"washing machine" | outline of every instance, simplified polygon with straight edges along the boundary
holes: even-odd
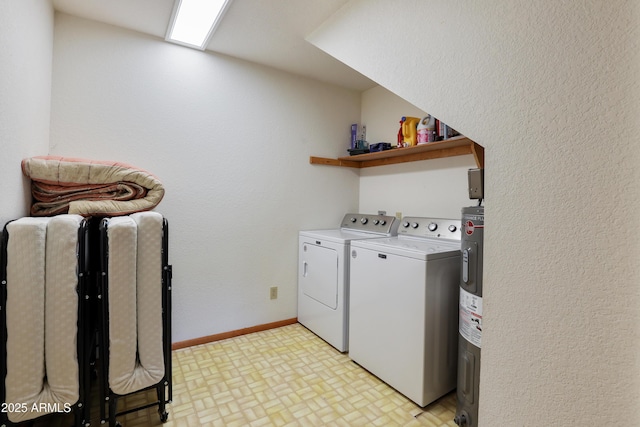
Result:
[[[298,321],[341,352],[348,351],[349,295],[349,249],[352,242],[360,240],[380,238],[396,235],[400,220],[392,216],[347,213],[343,218],[339,228],[333,229],[303,231],[299,233],[298,298]]]
[[[418,217],[404,217],[401,223],[396,237],[351,242],[350,265],[349,357],[357,363],[420,406],[425,406],[454,389],[456,385],[459,281],[460,277],[460,220]]]

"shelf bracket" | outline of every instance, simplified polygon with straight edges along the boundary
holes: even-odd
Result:
[[[480,169],[484,169],[484,147],[476,143],[472,143],[471,146],[471,150],[475,160],[476,164]]]

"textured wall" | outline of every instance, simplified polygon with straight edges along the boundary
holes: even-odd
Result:
[[[20,162],[23,158],[35,155],[47,154],[49,138],[50,89],[53,36],[53,9],[49,2],[38,0],[12,1],[0,1],[0,192],[2,199],[0,206],[0,228],[8,221],[29,214],[30,194],[29,181],[22,176]]]
[[[640,345],[640,274],[638,264],[640,227],[635,218],[639,207],[639,67],[639,15],[636,1],[531,2],[527,1],[414,1],[354,0],[308,38],[316,45],[418,107],[439,117],[486,148],[486,244],[484,278],[484,327],[480,400],[480,424],[487,427],[502,426],[594,425],[633,422],[640,408],[640,364],[637,356]]]
[[[159,39],[57,13],[54,50],[51,154],[125,161],[156,173],[166,187],[166,196],[157,209],[170,220],[170,261],[174,266],[174,342],[290,318],[297,316],[297,233],[302,229],[336,226],[346,211],[357,209],[358,172],[309,164],[309,155],[335,156],[347,147],[351,123],[359,121],[360,94],[238,60],[169,44]],[[269,286],[279,286],[278,300],[269,300]]]

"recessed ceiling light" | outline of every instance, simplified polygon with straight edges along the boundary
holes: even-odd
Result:
[[[219,23],[231,0],[175,0],[175,4],[165,40],[189,47],[204,50],[214,30]]]

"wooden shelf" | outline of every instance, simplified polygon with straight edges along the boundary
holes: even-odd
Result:
[[[456,156],[470,154],[474,156],[478,168],[484,168],[484,148],[468,138],[463,136],[459,136],[443,141],[436,142],[409,147],[351,156],[340,157],[336,159],[310,156],[310,163],[314,164],[347,167],[360,168],[379,166],[424,160]]]

